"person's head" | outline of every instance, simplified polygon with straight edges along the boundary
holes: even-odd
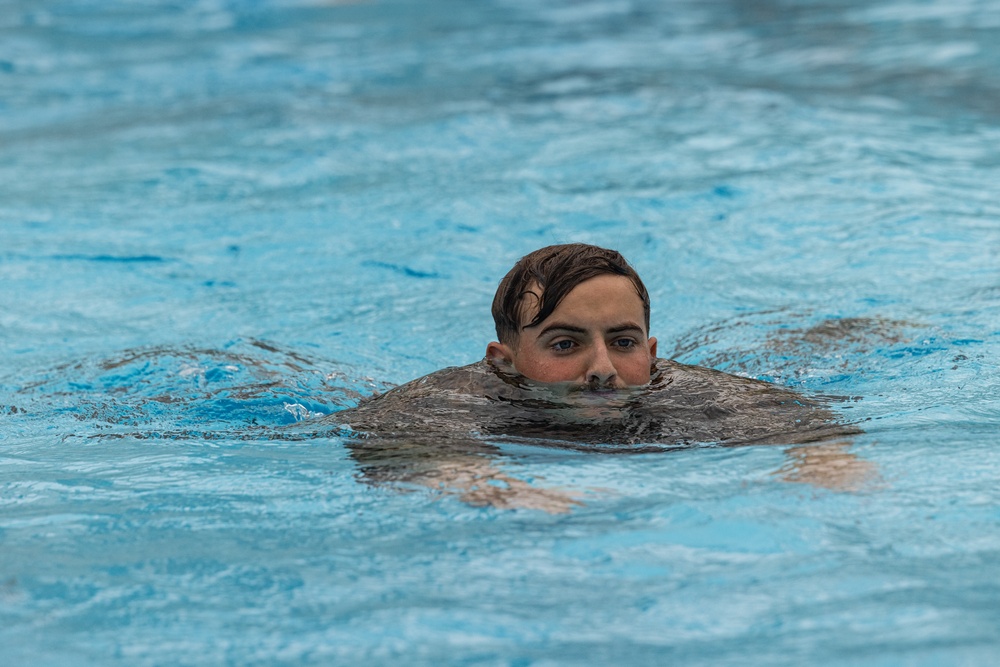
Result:
[[[648,293],[637,273],[618,252],[586,244],[551,245],[530,253],[517,262],[500,283],[493,302],[492,311],[499,341],[488,343],[486,355],[491,362],[510,365],[521,375],[540,382],[571,382],[596,388],[618,388],[648,384],[656,350],[656,339],[649,337],[650,304]]]

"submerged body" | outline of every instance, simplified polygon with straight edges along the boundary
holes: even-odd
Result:
[[[650,381],[646,386],[595,392],[571,383],[538,383],[516,374],[510,374],[485,360],[468,366],[444,369],[362,402],[355,408],[336,413],[336,419],[356,431],[374,436],[429,435],[472,436],[478,439],[507,438],[533,438],[544,444],[591,448],[662,449],[709,443],[729,445],[759,443],[789,444],[807,442],[849,432],[821,402],[768,383],[659,358],[654,362]]]

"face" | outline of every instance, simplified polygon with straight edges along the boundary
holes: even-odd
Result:
[[[650,370],[656,354],[656,339],[646,337],[643,304],[632,282],[624,276],[600,275],[579,284],[565,296],[548,318],[536,326],[522,329],[516,345],[510,346],[494,342],[487,347],[487,357],[494,361],[512,365],[517,372],[538,382],[571,382],[597,389],[616,389],[647,384],[650,379]],[[522,323],[530,322],[538,311],[538,299],[528,294]]]

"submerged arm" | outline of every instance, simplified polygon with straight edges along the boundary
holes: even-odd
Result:
[[[851,441],[836,441],[819,444],[800,445],[788,449],[786,453],[788,460],[775,474],[780,476],[784,481],[796,483],[805,483],[821,488],[838,491],[858,491],[876,482],[879,478],[877,468],[873,462],[862,459],[850,451]]]
[[[556,488],[542,488],[508,474],[496,466],[496,449],[481,441],[470,438],[434,438],[410,434],[396,434],[391,436],[371,437],[352,441],[348,444],[365,480],[375,484],[416,484],[445,494],[458,496],[461,500],[474,506],[486,506],[504,509],[534,509],[554,513],[565,513],[581,503],[577,494]]]

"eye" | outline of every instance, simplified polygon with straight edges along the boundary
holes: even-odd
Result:
[[[623,339],[618,339],[613,342],[614,346],[624,349],[628,349],[636,346],[638,344],[635,340],[628,338],[621,338]]]
[[[564,339],[556,342],[551,345],[552,349],[556,351],[568,351],[572,349],[576,345],[572,340]]]

